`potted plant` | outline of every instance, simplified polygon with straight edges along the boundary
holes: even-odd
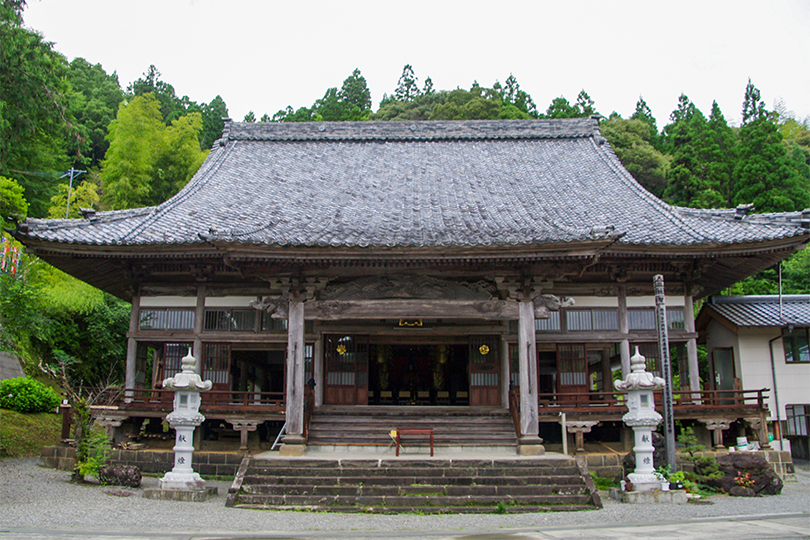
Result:
[[[670,482],[669,478],[671,469],[670,464],[666,466],[660,466],[655,470],[654,474],[658,480],[661,484],[661,491],[669,491],[670,487]]]
[[[670,484],[669,487],[672,490],[680,490],[684,488],[684,484],[685,476],[683,471],[679,471],[670,474],[668,479]]]

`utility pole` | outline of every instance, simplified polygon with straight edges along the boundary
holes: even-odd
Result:
[[[69,176],[69,188],[67,196],[66,213],[65,218],[67,219],[69,216],[70,199],[72,188],[72,183],[74,178],[88,171],[82,170],[77,170],[71,166],[71,168],[59,177],[62,178]]]

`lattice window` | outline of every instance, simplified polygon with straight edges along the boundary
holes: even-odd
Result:
[[[164,379],[173,377],[182,370],[182,358],[188,354],[193,344],[189,343],[165,343],[163,352],[164,364],[163,377]]]
[[[224,384],[229,382],[230,360],[230,345],[226,344],[205,344],[204,349],[203,374],[203,379],[210,380],[215,384]]]
[[[558,356],[560,380],[560,384],[564,386],[579,385],[587,385],[587,365],[586,346],[583,344],[560,344],[558,347]]]
[[[140,317],[139,326],[140,330],[193,330],[195,313],[194,309],[154,308],[148,309],[141,309],[139,313]]]
[[[216,310],[206,310],[205,315],[205,319],[204,330],[209,331],[244,332],[254,332],[255,328],[257,311],[253,309],[218,309]]]

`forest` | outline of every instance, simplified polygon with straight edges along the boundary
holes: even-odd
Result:
[[[25,0],[0,0],[0,203],[5,229],[24,217],[78,218],[82,209],[115,210],[160,204],[179,191],[196,172],[221,133],[229,109],[219,95],[207,103],[198,103],[178,93],[153,64],[140,77],[123,88],[116,74],[80,57],[69,61],[39,34],[23,25]],[[255,122],[385,121],[568,118],[597,116],[601,131],[622,163],[642,186],[671,205],[699,208],[726,208],[752,204],[755,212],[797,211],[810,207],[810,119],[794,119],[782,102],[769,111],[752,80],[741,90],[742,125],[730,126],[716,102],[709,111],[701,111],[684,94],[661,128],[641,96],[629,118],[598,110],[595,100],[583,89],[572,102],[561,95],[541,110],[512,74],[488,87],[474,81],[468,89],[436,90],[429,76],[420,83],[411,65],[405,65],[396,87],[373,109],[370,90],[358,68],[339,85],[328,89],[311,105],[290,106],[259,118],[251,111],[240,121]],[[27,372],[34,373],[40,361],[72,363],[77,379],[93,384],[112,370],[114,376],[122,376],[130,305],[72,278],[27,253],[4,232],[0,285],[0,348],[21,356]],[[810,258],[806,249],[787,260],[780,269],[770,269],[734,286],[725,294],[773,294],[778,292],[780,270],[784,294],[810,293]]]

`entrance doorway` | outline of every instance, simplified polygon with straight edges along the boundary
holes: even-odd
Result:
[[[466,345],[408,344],[372,344],[370,348],[369,377],[369,405],[465,406],[470,404],[469,364]]]

